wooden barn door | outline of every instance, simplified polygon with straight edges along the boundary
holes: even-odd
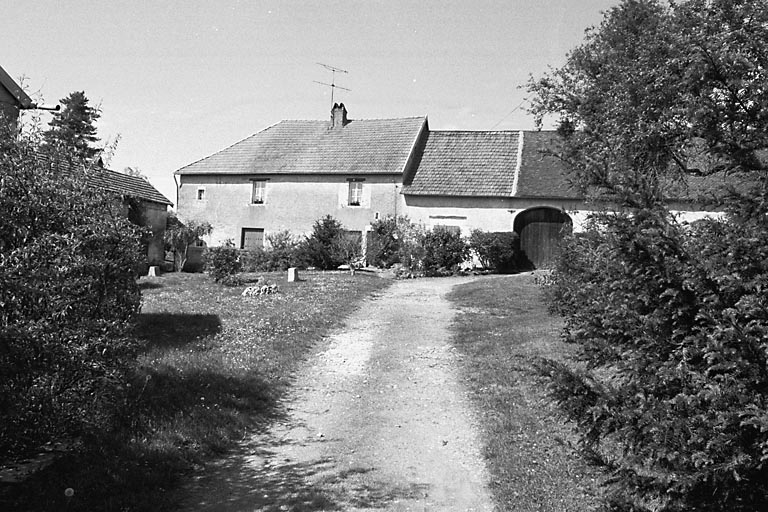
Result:
[[[514,231],[520,236],[520,247],[534,267],[538,269],[550,267],[559,251],[560,243],[564,235],[571,232],[572,224],[569,216],[558,209],[542,207],[521,212],[514,220]]]

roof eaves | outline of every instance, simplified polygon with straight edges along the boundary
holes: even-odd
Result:
[[[10,94],[18,101],[20,108],[25,109],[34,108],[34,103],[31,99],[8,73],[0,65],[0,84],[9,91]]]

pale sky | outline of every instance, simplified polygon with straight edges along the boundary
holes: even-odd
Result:
[[[38,0],[30,2],[8,2],[0,19],[0,64],[16,80],[23,76],[31,97],[51,104],[79,89],[103,111],[97,130],[103,143],[121,137],[109,167],[120,172],[125,166],[139,167],[159,191],[176,203],[173,172],[284,119],[329,119],[331,90],[313,81],[331,83],[332,73],[316,63],[323,63],[349,71],[336,74],[336,84],[352,91],[335,90],[334,101],[345,103],[351,119],[393,118],[427,115],[432,130],[513,130],[533,128],[533,119],[519,106],[526,96],[523,86],[530,75],[539,76],[549,67],[563,65],[567,52],[581,42],[586,28],[599,24],[602,12],[618,4],[619,0],[449,0],[202,1],[194,0],[132,1]]]

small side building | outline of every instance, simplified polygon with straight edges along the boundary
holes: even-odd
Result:
[[[94,186],[113,193],[122,201],[125,215],[136,224],[151,229],[152,236],[148,243],[147,256],[147,262],[150,266],[163,264],[165,259],[164,236],[167,224],[168,210],[173,204],[147,181],[141,177],[128,175],[107,169],[97,167],[90,175]]]

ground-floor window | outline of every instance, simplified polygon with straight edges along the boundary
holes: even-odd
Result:
[[[264,246],[264,228],[242,228],[240,249],[262,249]]]

